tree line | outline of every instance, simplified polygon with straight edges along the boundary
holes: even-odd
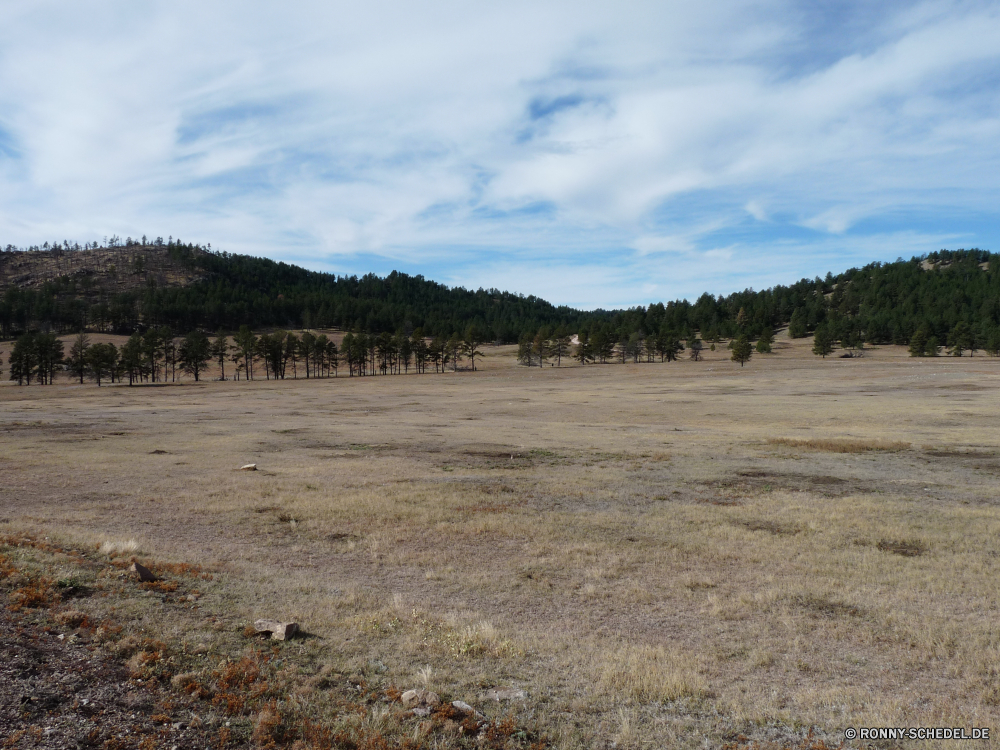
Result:
[[[102,245],[134,255],[151,246],[166,251],[181,267],[198,270],[203,280],[180,288],[152,284],[107,296],[97,291],[92,280],[62,277],[32,289],[11,285],[0,297],[0,335],[9,339],[29,331],[129,333],[167,327],[177,332],[277,328],[336,328],[412,340],[417,329],[430,340],[460,338],[474,324],[487,342],[524,345],[525,340],[552,340],[557,361],[566,356],[565,333],[571,330],[585,344],[584,361],[671,359],[680,351],[675,344],[698,339],[711,344],[745,335],[750,342],[787,325],[791,337],[819,336],[850,350],[864,344],[926,345],[951,348],[956,328],[968,329],[972,346],[989,351],[1000,341],[1000,255],[977,249],[938,252],[892,263],[878,263],[759,291],[749,289],[726,296],[705,294],[693,302],[682,300],[618,310],[582,311],[499,290],[452,288],[415,276],[394,272],[383,278],[370,274],[360,277],[320,273],[265,259],[218,252],[179,240],[112,238]],[[76,244],[63,241],[57,252],[75,252]],[[522,361],[532,364],[540,357],[539,349]],[[386,368],[395,367],[395,355],[383,358]]]
[[[460,363],[469,362],[461,368],[476,371],[476,359],[482,356],[483,333],[471,325],[462,336],[425,338],[419,328],[409,336],[347,332],[340,347],[324,333],[280,331],[256,334],[245,324],[232,336],[221,330],[212,338],[198,329],[178,339],[168,327],[158,327],[142,333],[133,333],[120,348],[112,343],[93,343],[88,333],[77,333],[67,354],[63,342],[53,333],[26,332],[16,339],[8,357],[9,377],[20,385],[52,384],[56,373],[64,371],[81,382],[90,377],[100,386],[103,380],[128,384],[176,382],[179,372],[200,381],[210,363],[217,364],[220,380],[284,379],[337,377],[342,365],[350,377],[408,373],[445,372],[449,366],[457,373]]]

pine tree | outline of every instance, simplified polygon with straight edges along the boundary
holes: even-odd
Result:
[[[922,357],[926,355],[927,336],[926,329],[922,327],[916,330],[910,338],[909,347],[909,353],[911,357]]]
[[[552,349],[552,354],[557,360],[557,366],[561,366],[561,359],[570,355],[571,339],[569,335],[561,334],[563,335],[557,335],[553,342]]]
[[[756,351],[759,353],[772,353],[773,333],[772,328],[768,327],[762,331],[760,336],[756,345]]]
[[[80,333],[75,338],[69,354],[68,365],[71,372],[79,378],[80,384],[83,384],[85,375],[87,371],[87,364],[86,353],[90,345],[90,338],[84,333]]]
[[[106,343],[97,343],[88,348],[88,366],[96,381],[98,386],[101,386],[102,379],[106,376],[110,376],[117,368],[119,353],[114,344]]]
[[[56,370],[63,364],[63,344],[54,333],[45,333],[37,335],[36,346],[38,361],[38,378],[40,384],[51,384],[54,378]]]
[[[124,371],[128,373],[129,381],[130,386],[142,378],[143,370],[142,339],[140,333],[134,333],[122,347],[120,354],[120,360]]]
[[[814,343],[812,349],[813,353],[824,358],[833,352],[834,348],[833,341],[826,327],[822,325],[816,328],[814,336]]]
[[[972,344],[972,331],[966,322],[960,320],[953,328],[949,334],[948,339],[948,344],[951,350],[952,356],[961,357],[964,351],[971,348]]]
[[[472,366],[472,370],[476,372],[475,357],[482,356],[482,352],[476,348],[483,343],[486,338],[480,327],[475,324],[471,324],[467,328],[461,344],[462,353],[469,358]]]
[[[30,385],[38,366],[38,360],[36,334],[32,332],[28,332],[19,337],[15,342],[9,356],[10,380],[16,380],[19,385]]]
[[[793,313],[790,320],[788,331],[791,338],[804,338],[807,334],[807,320],[805,312],[803,308],[796,308]]]
[[[211,357],[211,345],[206,335],[198,329],[188,334],[182,341],[178,350],[178,359],[183,371],[193,375],[197,383],[200,379],[200,375],[206,366]]]
[[[986,336],[985,350],[988,356],[996,357],[1000,355],[1000,329],[992,329]]]
[[[588,361],[592,362],[594,358],[593,353],[593,349],[590,343],[589,332],[585,330],[578,333],[577,337],[578,343],[575,350],[574,357],[581,365],[585,365]]]
[[[238,332],[234,337],[234,343],[243,360],[244,370],[245,376],[247,380],[253,379],[253,361],[258,350],[257,339],[248,325],[241,325]]]
[[[550,354],[550,345],[545,332],[540,330],[533,339],[531,352],[538,361],[539,367],[543,367]]]
[[[228,337],[221,328],[210,346],[210,356],[218,362],[220,369],[220,380],[225,381],[225,363],[229,350]]]
[[[694,361],[700,361],[703,348],[703,343],[699,337],[695,335],[693,338],[689,338],[688,341],[687,346],[690,351],[690,358]]]
[[[732,348],[732,353],[731,357],[732,361],[740,363],[742,368],[751,358],[752,354],[752,348],[750,342],[745,334],[741,334],[733,343]]]

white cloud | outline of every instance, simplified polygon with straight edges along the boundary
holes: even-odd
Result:
[[[836,8],[787,1],[611,4],[511,3],[493,7],[454,2],[290,3],[101,2],[73,5],[39,1],[3,3],[0,14],[0,242],[25,244],[60,238],[92,239],[109,234],[173,234],[226,249],[302,259],[314,266],[359,272],[375,257],[441,278],[482,278],[488,272],[520,291],[539,267],[560,269],[549,277],[554,299],[587,306],[657,294],[691,294],[723,282],[743,286],[737,275],[764,265],[823,263],[839,248],[846,261],[864,247],[880,258],[934,249],[904,239],[966,236],[971,244],[990,245],[996,236],[1000,148],[1000,104],[995,95],[1000,19],[992,6],[939,1]],[[603,291],[616,277],[625,285],[621,294]],[[795,242],[794,259],[779,249]]]

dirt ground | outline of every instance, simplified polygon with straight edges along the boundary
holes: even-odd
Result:
[[[0,533],[31,532],[90,549],[106,541],[137,540],[140,559],[196,564],[216,574],[199,605],[240,627],[260,616],[297,620],[311,637],[299,647],[303,705],[318,715],[331,708],[308,681],[325,670],[438,691],[494,714],[506,711],[543,730],[558,747],[712,747],[750,740],[792,742],[812,731],[835,747],[847,727],[896,726],[992,727],[1000,734],[1000,597],[997,590],[1000,361],[984,357],[910,359],[902,348],[880,347],[857,359],[815,358],[807,341],[779,340],[772,355],[756,355],[745,368],[729,361],[724,346],[700,362],[530,368],[517,366],[513,348],[487,348],[480,372],[378,377],[101,387],[59,380],[54,386],[0,386]],[[163,639],[212,641],[213,631],[165,612],[157,624]],[[500,704],[487,696],[494,687],[522,690],[525,698]],[[943,742],[940,747],[995,747],[991,742]]]

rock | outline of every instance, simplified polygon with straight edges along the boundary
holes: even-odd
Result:
[[[526,692],[522,690],[513,688],[494,688],[486,691],[485,696],[486,700],[493,700],[497,702],[505,701],[520,700],[526,699]]]
[[[419,715],[425,716],[429,714],[430,708],[440,704],[440,697],[435,693],[424,689],[416,690],[411,689],[404,692],[400,698],[405,708],[410,708],[419,707],[428,709],[427,713],[419,713]]]
[[[474,718],[478,721],[480,726],[487,721],[487,717],[468,704],[460,700],[456,700],[451,703],[453,708],[462,713]]]
[[[240,467],[240,471],[257,471],[257,466],[254,462],[253,464],[247,464]]]
[[[412,713],[416,716],[425,717],[429,716],[431,712],[431,708],[426,706],[419,706],[412,709]]]
[[[135,573],[141,582],[155,582],[157,579],[155,575],[146,567],[134,561],[129,570],[130,572]]]
[[[298,632],[299,628],[298,624],[293,622],[282,622],[274,620],[260,619],[254,622],[254,627],[258,633],[271,633],[271,638],[275,640],[286,640],[290,639]]]

